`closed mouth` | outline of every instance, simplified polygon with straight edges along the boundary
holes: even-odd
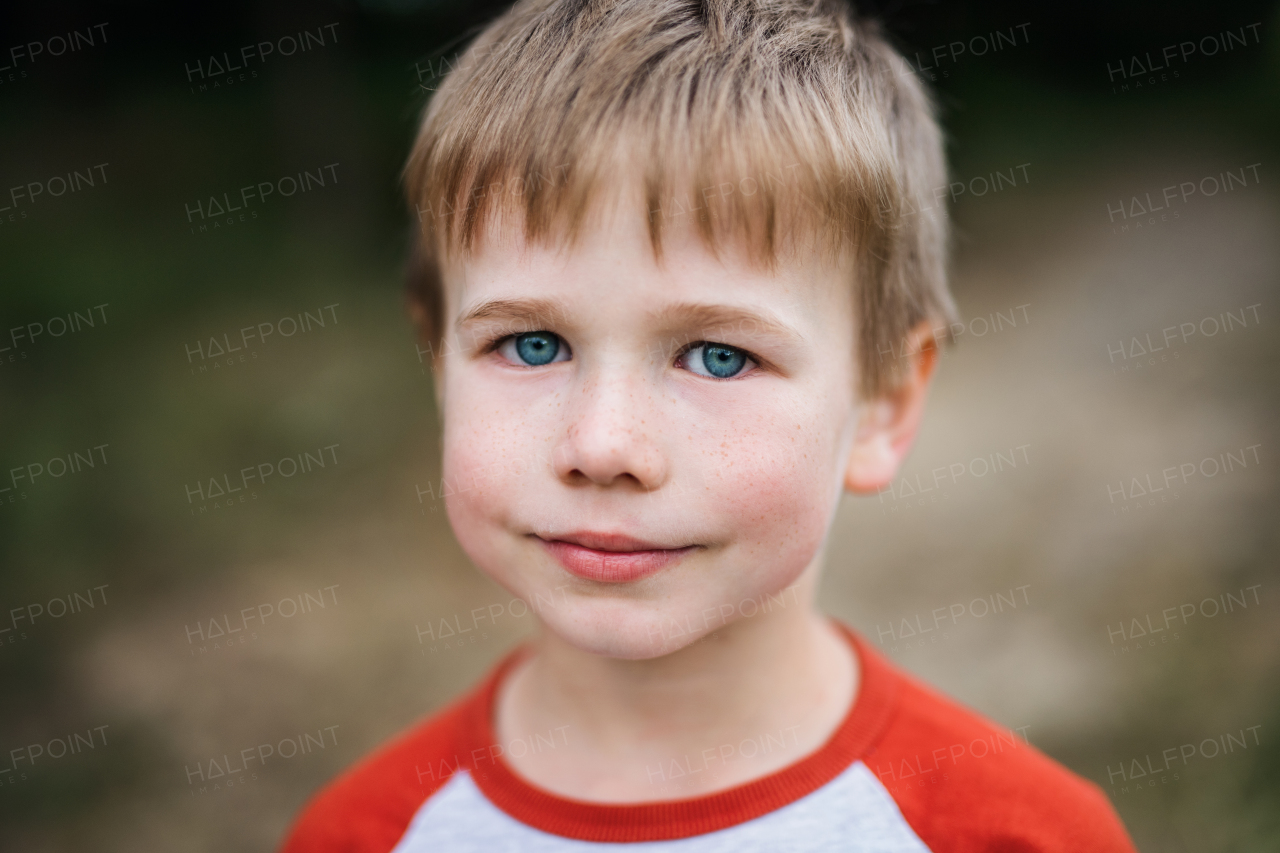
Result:
[[[626,583],[650,576],[675,563],[700,546],[667,547],[621,534],[608,534],[589,532],[574,532],[536,537],[558,562],[570,573],[583,579],[606,583]]]

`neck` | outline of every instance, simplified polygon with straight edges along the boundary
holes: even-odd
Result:
[[[787,605],[736,621],[675,652],[648,660],[624,660],[580,651],[544,629],[534,644],[534,653],[507,678],[498,696],[494,725],[502,742],[529,732],[560,731],[559,748],[510,762],[519,773],[547,790],[574,798],[625,802],[692,796],[739,784],[792,763],[823,744],[847,714],[856,690],[856,659],[847,644],[813,607],[817,571],[810,569],[787,594]],[[689,777],[669,785],[664,767],[671,761],[688,768]],[[744,748],[749,739],[772,747],[766,750]],[[693,778],[695,763],[708,772]]]

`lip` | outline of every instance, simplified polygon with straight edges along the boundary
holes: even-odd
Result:
[[[590,532],[574,532],[545,537],[537,536],[540,542],[569,573],[583,579],[606,583],[627,583],[652,575],[677,562],[698,546],[668,548],[621,534],[606,534]]]

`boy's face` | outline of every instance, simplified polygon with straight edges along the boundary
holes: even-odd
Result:
[[[730,622],[758,613],[764,595],[785,590],[817,559],[840,495],[859,428],[853,307],[849,271],[813,261],[783,261],[770,273],[729,252],[718,258],[692,234],[668,230],[662,262],[655,260],[642,218],[600,217],[571,249],[537,246],[491,230],[480,250],[446,272],[445,354],[436,366],[444,420],[443,472],[449,517],[461,545],[480,568],[529,605],[552,631],[579,649],[633,660],[669,653]]]

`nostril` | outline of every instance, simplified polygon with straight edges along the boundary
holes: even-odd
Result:
[[[628,486],[648,491],[650,490],[639,476],[629,471],[620,471],[612,473],[602,470],[593,474],[576,467],[567,472],[566,481],[575,484],[591,483],[601,486],[615,486],[624,484]]]

